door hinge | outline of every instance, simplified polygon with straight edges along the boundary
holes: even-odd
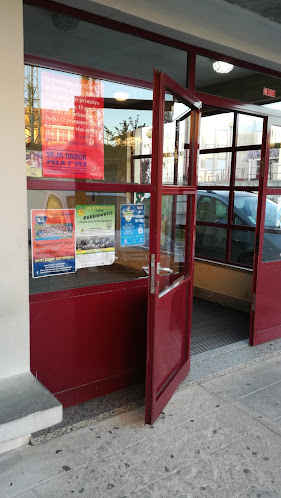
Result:
[[[259,254],[259,247],[260,235],[258,234],[256,238],[255,253],[258,254]]]
[[[150,269],[150,292],[151,294],[155,294],[155,254],[151,254]]]
[[[252,302],[252,311],[255,311],[256,303],[256,293],[253,293]]]

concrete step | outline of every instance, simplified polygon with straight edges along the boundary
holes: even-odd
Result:
[[[47,428],[62,421],[62,404],[29,372],[27,372],[0,380],[0,454],[20,446],[29,442],[31,433]]]

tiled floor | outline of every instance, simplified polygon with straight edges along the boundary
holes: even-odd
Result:
[[[82,496],[86,498],[223,498],[281,498],[281,430],[278,421],[281,417],[281,405],[275,403],[280,399],[281,369],[281,352],[277,356],[209,381],[188,387],[177,391],[153,426],[144,426],[144,407],[96,423],[36,446],[21,448],[0,456],[0,498],[66,498]]]
[[[270,351],[269,346],[263,345],[256,348],[249,348],[247,344],[241,343],[233,344],[248,337],[249,321],[248,314],[198,298],[194,298],[194,311],[193,320],[191,372],[182,384],[184,390],[189,383],[199,382],[203,378],[217,374],[221,371],[247,363],[254,359],[268,355]],[[69,408],[65,409],[62,423],[33,435],[35,443],[45,439],[52,438],[57,435],[73,431],[89,424],[94,419],[102,419],[120,412],[144,405],[144,385],[137,385]],[[277,348],[277,340],[274,344]],[[280,344],[277,349],[280,350]]]

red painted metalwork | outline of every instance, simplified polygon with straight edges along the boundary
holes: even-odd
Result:
[[[97,191],[102,192],[151,192],[151,185],[147,184],[133,184],[129,183],[127,184],[113,183],[91,182],[80,182],[74,181],[72,182],[68,180],[62,181],[43,179],[38,180],[34,179],[27,179],[27,188],[31,190],[43,190],[84,191],[93,192]]]
[[[67,406],[93,398],[124,387],[142,375],[146,311],[147,280],[142,280],[39,294],[30,296],[31,334],[31,367],[34,374]],[[189,57],[189,85],[193,90],[195,83],[195,53],[209,57],[219,58],[234,64],[281,78],[281,73],[202,49],[143,30],[46,0],[29,0],[25,3],[53,9],[79,18],[161,43],[185,50],[193,50]],[[39,189],[138,192],[150,192],[153,199],[151,233],[158,234],[157,243],[160,235],[159,212],[160,189],[154,176],[154,185],[115,184],[34,180],[28,180],[28,189]],[[183,291],[179,285],[163,297],[158,309],[152,310],[153,299],[150,295],[149,327],[157,325],[166,327],[169,320],[164,319],[173,304],[183,303],[177,320],[175,314],[170,315],[170,326],[176,331],[179,341],[184,322],[183,311],[186,317],[186,330],[190,332],[192,303],[193,254],[190,250],[189,258],[191,273]],[[157,395],[157,384],[167,380],[167,376],[160,368],[154,383],[148,386],[147,399],[147,412],[153,410],[151,418],[147,415],[146,421],[152,420],[159,412],[161,405],[170,398],[178,384],[185,376],[189,367],[189,334],[182,336],[181,349],[172,344],[173,359],[178,370],[177,358],[185,350],[187,360],[183,367],[166,386],[161,396]],[[80,74],[145,88],[152,89],[152,83],[128,77],[35,56],[27,55],[24,60],[27,64]],[[259,116],[279,116],[278,111],[197,92],[192,96],[166,77],[166,84],[178,97],[192,98],[194,106],[199,98],[207,105]],[[163,187],[162,194],[190,193],[193,200],[191,218],[194,223],[196,214],[195,189],[183,190],[172,187]],[[258,335],[253,332],[254,344],[261,339],[268,340],[279,334],[279,324],[273,328]],[[154,337],[148,336],[148,349],[149,355],[157,345],[161,348]],[[108,343],[115,348],[116,357],[112,358],[112,350],[108,353]],[[256,190],[256,187],[235,187],[235,190]],[[148,359],[148,367],[153,367],[151,362],[158,359],[151,355]],[[196,116],[195,136],[198,141],[198,120]],[[194,247],[194,230],[190,240],[190,248]],[[197,158],[195,153],[192,160],[193,167]],[[132,303],[128,313],[127,299]],[[271,189],[272,193],[280,193],[279,189]],[[162,151],[158,144],[158,158]],[[151,251],[155,247],[151,237]],[[170,345],[169,340],[165,345],[165,351]],[[217,186],[215,190],[226,189]]]
[[[195,92],[195,87],[196,67],[196,54],[195,50],[190,50],[189,52],[187,64],[187,85],[186,83],[187,88],[189,88],[191,92]]]
[[[217,148],[200,149],[200,154],[204,154],[221,153],[225,153],[235,151],[242,151],[259,150],[261,149],[261,145],[260,145],[238,146],[234,145],[233,146]]]
[[[146,378],[146,398],[145,421],[151,424],[155,421],[169,400],[182,379],[187,375],[190,367],[190,350],[193,270],[194,250],[195,201],[196,195],[196,164],[198,144],[198,119],[191,120],[192,129],[191,134],[191,165],[195,170],[195,174],[190,176],[195,182],[188,187],[162,187],[163,144],[164,122],[165,96],[167,89],[184,103],[193,109],[192,113],[199,115],[201,110],[201,103],[189,91],[180,88],[178,84],[162,73],[154,71],[154,80],[153,123],[152,150],[152,183],[150,229],[150,273],[148,307],[147,361]],[[173,195],[185,193],[193,198],[191,228],[187,235],[189,251],[188,256],[191,270],[188,275],[183,276],[164,292],[160,293],[160,275],[156,269],[160,263],[161,213],[162,197],[167,192]],[[155,256],[155,266],[153,266],[153,256]],[[155,278],[155,290],[152,282]]]
[[[195,46],[157,33],[118,21],[82,10],[55,2],[51,0],[24,0],[25,4],[44,8],[62,13],[85,21],[129,34],[133,36],[139,37],[170,46],[186,51],[191,51],[203,56],[221,60],[235,65],[280,78],[281,77],[281,73],[275,70],[263,67],[253,63],[248,62],[207,49]]]
[[[257,225],[255,243],[256,251],[254,265],[251,317],[250,332],[250,344],[255,345],[263,343],[281,337],[281,316],[280,311],[281,289],[280,285],[281,275],[281,261],[263,262],[263,255],[264,232],[266,203],[267,195],[281,195],[281,188],[272,188],[268,186],[268,180],[270,149],[271,128],[273,125],[281,127],[281,119],[277,120],[273,118],[269,118],[265,123],[263,134],[263,147],[261,157],[264,165],[261,169],[258,207],[257,216]]]
[[[89,67],[76,65],[60,61],[53,59],[48,59],[32,55],[25,54],[24,60],[25,64],[27,64],[44,68],[68,72],[84,76],[87,76],[99,79],[104,79],[110,81],[122,83],[128,85],[140,87],[148,89],[153,89],[153,84],[144,80],[140,80],[127,76],[111,73],[96,69],[90,68]]]
[[[31,371],[66,407],[121,389],[135,382],[144,381],[145,361],[147,292],[147,279],[143,280],[89,287],[36,295],[30,297],[31,341]]]
[[[202,101],[203,105],[221,108],[221,109],[231,111],[235,111],[259,117],[264,117],[271,116],[276,118],[280,117],[280,111],[271,108],[267,108],[260,106],[248,103],[211,95],[199,92],[194,92],[194,94],[198,99]]]

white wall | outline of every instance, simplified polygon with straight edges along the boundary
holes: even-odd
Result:
[[[261,16],[221,0],[144,0],[140,1],[124,0],[57,0],[62,3],[105,16],[169,36],[174,37],[185,42],[213,50],[281,71],[281,54],[280,49],[281,25]]]
[[[24,83],[22,0],[1,0],[0,31],[0,52],[1,68],[0,91],[1,127],[0,134],[1,146],[0,179],[1,190],[0,199],[0,260],[1,264],[0,279],[0,379],[15,374],[29,370],[29,315],[28,290],[27,216],[25,162],[24,123]]]

